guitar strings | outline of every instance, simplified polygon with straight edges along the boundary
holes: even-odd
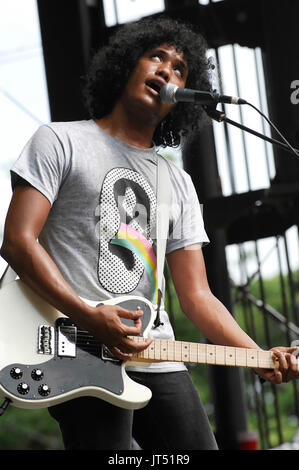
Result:
[[[103,343],[88,332],[88,331],[78,328],[77,327],[76,343],[77,347],[93,354],[97,355],[101,353],[101,347]],[[269,356],[269,364],[265,359],[261,361],[261,366],[268,367],[271,365],[271,360]],[[138,342],[144,337],[138,336],[134,337],[130,336],[130,338],[137,342]],[[178,342],[176,343],[180,343],[181,348],[184,344],[184,342]],[[161,343],[160,346],[161,349]],[[190,363],[190,357],[189,360]]]

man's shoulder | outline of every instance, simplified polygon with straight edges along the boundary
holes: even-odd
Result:
[[[167,164],[170,176],[173,180],[177,181],[181,181],[187,184],[189,184],[191,179],[189,174],[178,164],[163,155],[160,154],[162,153],[157,152],[158,158],[160,158],[167,162]]]
[[[74,132],[86,132],[87,129],[91,129],[93,128],[91,120],[81,120],[77,121],[55,121],[42,125],[41,128],[47,129],[51,129],[54,133],[58,135],[63,134],[68,134]]]
[[[62,137],[74,133],[86,132],[87,128],[93,129],[91,121],[63,121],[59,122],[54,121],[47,123],[41,124],[36,130],[32,137],[33,140],[44,139],[50,139],[56,137]]]

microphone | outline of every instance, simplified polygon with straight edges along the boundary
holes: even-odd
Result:
[[[237,104],[239,105],[248,103],[246,101],[238,97],[223,95],[213,92],[199,91],[185,88],[181,88],[171,83],[170,83],[163,86],[160,91],[160,96],[161,100],[169,104],[173,104],[177,102],[191,102],[198,103],[204,105],[211,105],[219,103]]]

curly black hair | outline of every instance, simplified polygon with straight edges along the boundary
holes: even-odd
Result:
[[[206,56],[207,45],[202,35],[194,30],[194,28],[180,21],[161,16],[159,17],[148,17],[138,21],[122,25],[110,38],[108,44],[102,47],[94,56],[85,79],[84,95],[90,118],[98,119],[110,113],[123,92],[129,77],[141,56],[149,50],[162,44],[167,44],[175,47],[178,52],[182,52],[188,64],[188,75],[186,87],[206,91],[211,91],[210,76],[210,63]],[[203,116],[203,107],[197,104],[192,105],[180,102],[174,109],[157,127],[153,137],[155,144],[159,146],[170,146],[174,147],[180,144],[181,134],[193,130],[198,129]]]

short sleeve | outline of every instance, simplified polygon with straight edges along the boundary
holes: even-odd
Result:
[[[54,131],[48,125],[42,125],[38,129],[25,146],[19,157],[11,169],[11,179],[12,189],[14,189],[20,177],[25,180],[31,185],[38,190],[50,201],[51,205],[57,199],[59,190],[67,171],[69,164],[66,157],[62,143]]]
[[[167,254],[177,249],[189,247],[195,244],[199,244],[202,246],[210,242],[205,230],[202,213],[202,208],[199,202],[197,194],[190,176],[185,172],[185,178],[186,190],[174,199],[171,210],[170,225],[170,231],[166,251]]]

